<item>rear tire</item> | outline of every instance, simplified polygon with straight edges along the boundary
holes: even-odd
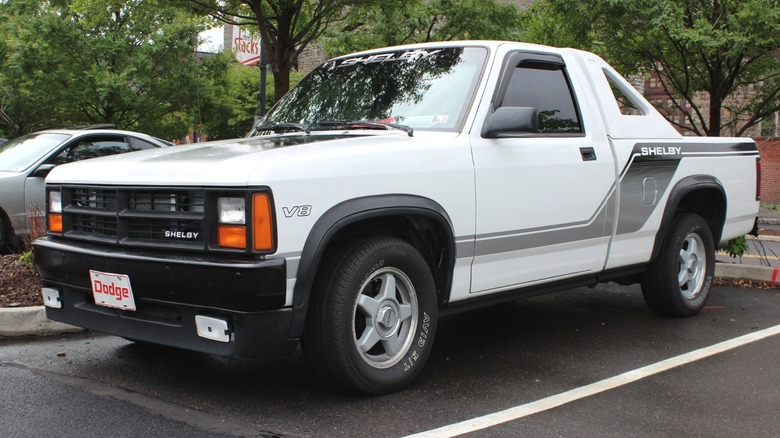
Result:
[[[308,313],[306,330],[302,342],[304,352],[311,366],[323,382],[340,389],[375,395],[397,391],[409,385],[420,372],[430,353],[436,328],[437,302],[434,282],[429,267],[418,251],[408,243],[400,239],[390,236],[369,238],[349,242],[327,253],[325,262],[316,280]]]
[[[704,306],[712,285],[715,259],[713,238],[708,224],[701,216],[690,213],[678,214],[674,219],[668,236],[662,247],[657,259],[650,264],[642,285],[643,296],[648,306],[657,313],[669,316],[689,316],[697,314]]]

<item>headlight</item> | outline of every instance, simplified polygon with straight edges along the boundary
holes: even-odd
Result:
[[[229,197],[221,197],[217,199],[218,215],[218,220],[217,237],[218,245],[225,248],[246,249],[247,245],[246,216],[246,207],[245,198]]]
[[[273,213],[270,194],[266,192],[256,192],[247,197],[218,197],[217,202],[217,215],[218,219],[217,230],[217,245],[224,248],[250,250],[261,252],[268,252],[273,250],[275,246],[275,239]]]
[[[225,224],[242,225],[246,224],[246,207],[244,198],[224,197],[218,199],[218,206],[219,224]]]
[[[48,231],[54,233],[62,233],[63,228],[62,215],[62,202],[61,191],[50,190],[49,193],[48,212],[47,216],[48,220]]]
[[[62,208],[61,191],[49,191],[49,207],[48,212],[51,213],[58,213],[56,214],[62,213]]]

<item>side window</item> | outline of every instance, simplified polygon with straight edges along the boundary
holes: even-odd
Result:
[[[132,152],[133,151],[149,149],[152,149],[156,147],[155,145],[151,143],[141,139],[133,137],[129,137],[128,139],[130,143]]]
[[[132,151],[131,147],[123,136],[119,137],[93,137],[80,140],[69,146],[57,155],[46,161],[54,164],[63,164],[75,161],[117,154]]]
[[[645,115],[641,109],[641,105],[636,102],[626,93],[624,93],[620,84],[607,70],[602,70],[610,86],[615,102],[621,114],[628,116],[638,116]]]
[[[578,111],[564,66],[556,63],[537,62],[527,60],[520,63],[513,70],[500,105],[502,107],[527,107],[536,109],[538,132],[549,134],[562,134],[583,133]]]

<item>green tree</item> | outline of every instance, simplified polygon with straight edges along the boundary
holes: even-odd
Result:
[[[275,100],[280,99],[290,88],[290,73],[300,54],[310,43],[320,37],[332,23],[342,21],[349,15],[352,8],[365,3],[374,3],[380,0],[191,0],[173,0],[188,4],[196,10],[209,15],[216,19],[228,24],[245,25],[255,25],[261,37],[261,43],[270,65],[274,79],[274,92]]]
[[[29,55],[33,50],[29,41],[24,41],[28,34],[34,34],[35,30],[31,23],[43,19],[44,14],[28,2],[12,1],[0,4],[0,128],[11,138],[48,126],[54,125],[59,117],[57,108],[51,105],[55,100],[51,98],[61,90],[53,82],[46,80],[47,71],[57,64],[56,59],[35,59]],[[23,15],[28,17],[28,22],[22,23],[20,19]]]
[[[780,61],[777,56],[780,45],[780,0],[584,0],[577,2],[562,0],[542,0],[525,12],[522,24],[525,40],[548,44],[573,46],[597,52],[625,74],[632,75],[639,71],[652,72],[658,77],[674,107],[685,112],[689,124],[677,124],[699,135],[719,136],[728,123],[735,123],[730,129],[738,135],[780,110]],[[737,121],[724,121],[723,115],[727,112],[741,115]],[[753,93],[749,99],[728,99],[741,92]]]
[[[186,134],[195,113],[208,82],[201,79],[202,73],[194,54],[203,19],[195,19],[188,12],[161,0],[72,0],[68,1],[24,0],[10,0],[1,5],[0,39],[5,56],[0,59],[0,124],[10,135],[18,135],[40,128],[77,124],[109,123],[121,128],[138,130],[166,138],[175,138]]]
[[[515,40],[519,39],[518,24],[520,14],[515,5],[492,0],[413,0],[409,1],[392,0],[383,2],[356,5],[339,29],[330,28],[321,41],[326,51],[331,55],[340,55],[355,51],[394,45],[435,41],[448,41],[462,39],[484,39]]]
[[[201,97],[201,104],[195,123],[212,140],[243,137],[250,131],[258,112],[257,91],[259,87],[259,69],[232,62],[232,54],[224,52],[202,61],[202,77],[210,83]],[[271,79],[267,92],[266,101],[269,109],[273,101],[273,79]],[[303,75],[294,71],[291,75],[291,85],[297,83]]]

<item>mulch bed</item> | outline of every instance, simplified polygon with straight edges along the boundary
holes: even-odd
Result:
[[[41,290],[41,280],[39,276],[32,271],[29,267],[22,264],[18,261],[19,254],[0,255],[0,307],[21,307],[38,306],[43,305]]]

